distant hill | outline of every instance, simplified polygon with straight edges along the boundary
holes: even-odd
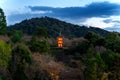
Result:
[[[80,26],[69,23],[62,21],[59,20],[54,18],[44,17],[40,17],[42,18],[34,18],[27,20],[25,20],[21,22],[14,25],[12,25],[8,27],[10,31],[11,30],[21,30],[23,33],[30,34],[30,35],[35,33],[35,32],[38,27],[42,27],[47,29],[49,36],[50,37],[56,37],[59,35],[60,31],[64,37],[70,38],[77,37],[81,37],[85,35],[87,33],[91,31],[99,34],[103,36],[109,33],[108,31],[98,28],[93,27],[89,27],[89,28],[85,26]]]

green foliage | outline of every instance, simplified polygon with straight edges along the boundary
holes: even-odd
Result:
[[[108,68],[108,70],[106,71],[110,72],[109,76],[109,80],[120,80],[120,54],[119,53],[115,53],[109,50],[105,51],[105,52],[101,54],[101,56]]]
[[[3,80],[1,77],[0,80]]]
[[[84,38],[88,40],[90,44],[97,45],[98,43],[98,46],[101,42],[101,40],[100,40],[102,37],[100,35],[93,32],[90,32],[86,34]]]
[[[104,72],[106,72],[108,68],[108,66],[107,66],[102,58],[100,53],[97,53],[95,57],[97,65],[97,75],[98,79],[101,79],[103,76]]]
[[[44,52],[48,52],[50,48],[49,45],[46,40],[38,40],[34,38],[36,37],[33,37],[30,43],[30,49],[35,52],[40,52],[40,53]]]
[[[19,44],[14,48],[13,53],[13,54],[10,66],[10,72],[11,72],[13,76],[12,75],[13,79],[14,80],[28,80],[27,75],[26,77],[27,73],[26,75],[25,70],[26,65],[30,65],[32,63],[32,59],[30,50],[29,49],[25,44],[21,43]]]
[[[0,67],[5,67],[5,69],[8,65],[9,60],[10,62],[11,57],[11,53],[12,49],[11,51],[11,45],[10,44],[6,44],[4,41],[0,40]]]
[[[0,73],[0,80],[6,80],[6,78],[5,78],[7,73],[2,73],[8,71],[7,68],[9,68],[10,73],[12,76],[13,80],[32,80],[30,79],[36,80],[49,78],[48,74],[43,74],[42,69],[33,69],[39,66],[38,65],[37,62],[33,63],[36,64],[35,67],[31,67],[32,62],[31,51],[36,52],[42,53],[45,52],[49,52],[50,48],[49,44],[45,38],[50,37],[58,37],[60,30],[64,36],[65,37],[69,38],[85,36],[84,38],[87,39],[84,41],[79,43],[75,46],[65,50],[64,48],[59,50],[55,48],[55,54],[56,58],[61,58],[64,63],[65,60],[70,63],[65,63],[67,64],[72,63],[69,61],[75,60],[77,66],[77,60],[81,60],[80,61],[85,64],[83,66],[81,63],[82,67],[85,66],[85,70],[84,68],[85,74],[85,80],[101,80],[101,78],[104,74],[105,73],[109,73],[108,76],[108,80],[120,80],[120,38],[119,34],[114,32],[110,33],[101,29],[97,28],[90,27],[88,28],[84,26],[80,26],[71,24],[51,18],[47,17],[44,17],[40,18],[34,18],[29,20],[25,20],[18,24],[12,25],[14,26],[9,27],[9,30],[15,30],[15,31],[11,31],[7,34],[9,35],[11,40],[15,45],[13,46],[13,50],[11,50],[11,45],[6,43],[5,42],[0,40],[0,68],[3,72]],[[1,8],[0,11],[0,34],[6,34],[6,22],[4,14],[4,13]],[[29,48],[24,44],[26,43],[19,43],[17,42],[21,42],[22,37],[22,33],[21,31],[28,34],[35,34],[31,41],[30,40]],[[96,47],[94,49],[94,46],[101,46],[105,49],[105,51],[100,53],[96,53],[97,51]],[[29,70],[34,70],[28,74]],[[32,78],[27,78],[31,75],[32,73]],[[1,67],[5,68],[4,72]],[[106,35],[107,34],[109,34],[105,37],[102,37]],[[22,30],[20,31],[16,31],[17,30]],[[61,55],[56,55],[56,54],[60,54]],[[12,57],[11,55],[12,52]],[[4,74],[6,75],[1,75]]]
[[[99,28],[89,27],[89,28],[85,26],[74,25],[69,23],[64,22],[53,18],[45,17],[41,17],[43,18],[33,18],[29,20],[25,20],[20,23],[13,25],[8,28],[11,30],[21,30],[23,33],[28,34],[35,34],[36,30],[39,28],[46,28],[47,30],[48,35],[49,37],[53,37],[55,38],[59,36],[59,33],[61,30],[62,34],[63,35],[65,36],[63,37],[70,38],[77,37],[81,37],[82,35],[82,37],[89,32],[89,31],[94,32],[103,36],[109,33],[109,32]]]
[[[0,80],[3,80],[1,76],[0,75]]]
[[[97,53],[95,57],[96,59],[96,63],[97,61],[98,67],[99,67],[101,71],[105,71],[107,68],[107,67],[104,61],[101,57],[101,54],[99,53]]]
[[[95,48],[91,47],[88,52],[86,63],[85,74],[85,80],[98,80],[97,75],[97,64],[96,60],[94,56],[95,52],[94,54],[94,49]]]
[[[41,38],[47,38],[48,34],[47,33],[47,29],[45,28],[37,28],[37,32],[36,30],[35,35]]]
[[[31,57],[31,52],[27,46],[23,43],[22,43],[18,44],[18,45],[13,51],[13,53],[18,53],[16,55],[22,58],[19,59],[22,59],[20,60],[22,64],[23,63],[25,62],[30,64],[32,60]]]
[[[102,59],[104,60],[108,67],[109,70],[110,66],[114,66],[112,64],[112,62],[115,58],[115,53],[110,50],[108,50],[102,53],[101,54]]]
[[[12,37],[11,35],[11,41],[14,43],[21,41],[22,37],[22,35],[23,35],[21,31],[18,31],[16,30],[11,33]]]
[[[88,50],[90,45],[89,45],[88,41],[84,41],[79,43],[78,44],[75,48],[75,51],[80,53],[83,54],[87,53],[87,49]]]
[[[117,33],[113,32],[109,34],[105,37],[106,41],[106,47],[111,50],[115,52],[119,52],[120,54],[120,37]]]
[[[96,39],[95,46],[105,46],[105,39],[106,38],[103,37],[99,38],[97,41]]]
[[[85,63],[86,66],[85,71],[85,80],[100,80],[102,77],[103,73],[107,71],[107,67],[108,67],[105,62],[103,58],[102,58],[100,53],[96,53],[94,49],[95,48],[91,46],[88,51],[87,59]]]
[[[7,31],[6,28],[7,30],[6,25],[7,27],[6,22],[6,21],[4,13],[2,9],[0,7],[0,34],[1,34],[5,35]]]
[[[109,66],[110,68],[111,73],[109,77],[109,80],[116,80],[114,79],[119,80],[120,80],[120,54],[116,53],[115,55],[115,59],[112,61],[112,65],[115,65],[113,66]]]

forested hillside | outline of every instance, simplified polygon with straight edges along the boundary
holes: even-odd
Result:
[[[13,26],[11,26],[9,30],[7,30],[6,21],[4,13],[2,9],[0,9],[0,62],[0,80],[120,80],[120,37],[119,33],[113,32],[108,32],[98,28],[92,28],[82,27],[59,21],[55,19],[46,17],[42,18],[35,18],[30,20],[26,20],[20,23]],[[63,37],[63,45],[62,47],[58,47],[56,38],[50,38],[53,37],[57,37],[58,34],[57,34],[62,28],[62,34],[68,38]],[[26,33],[32,34],[30,36],[25,34]],[[79,33],[77,30],[81,31]],[[85,35],[81,34],[80,33],[85,33],[83,34]],[[75,37],[79,37],[80,38],[75,38]],[[52,26],[55,25],[56,23],[56,26]],[[24,31],[24,33],[21,32]],[[57,31],[57,33],[54,32]],[[58,25],[59,22],[59,27]],[[35,28],[38,27],[40,28]],[[57,30],[55,29],[58,28]],[[50,30],[51,32],[48,31]]]
[[[23,32],[23,33],[30,34],[34,34],[38,27],[46,28],[49,35],[49,37],[57,37],[59,35],[60,31],[64,37],[70,38],[81,37],[88,33],[89,32],[94,32],[103,36],[104,36],[109,33],[108,31],[98,28],[93,27],[89,27],[89,28],[85,26],[81,26],[70,24],[72,23],[67,23],[63,21],[58,20],[58,19],[46,17],[41,17],[43,18],[34,18],[27,20],[25,20],[20,23],[18,23],[14,25],[9,26],[9,29],[12,30],[19,30]]]

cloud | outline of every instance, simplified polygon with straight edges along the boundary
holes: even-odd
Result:
[[[110,27],[114,25],[112,24],[115,22],[110,22],[113,20],[106,20],[108,19],[112,19],[107,17],[114,16],[120,16],[120,4],[105,2],[94,2],[96,3],[92,3],[83,7],[64,7],[62,8],[58,7],[54,7],[38,6],[29,6],[23,10],[22,9],[22,13],[20,13],[16,12],[16,14],[12,14],[8,16],[7,17],[8,24],[12,24],[17,21],[21,21],[25,19],[29,19],[34,17],[38,17],[47,16],[56,18],[77,24],[81,24],[86,23],[86,24],[90,23],[88,24],[93,24],[93,26],[95,26],[99,24],[96,24],[95,21],[100,24],[98,25],[102,27],[100,28],[104,28],[110,26]],[[120,19],[115,18],[117,19],[113,21],[120,21]],[[99,18],[106,18],[104,19],[100,20],[102,19]],[[92,22],[89,21],[92,19]],[[24,12],[25,10],[25,14]]]
[[[120,20],[108,19],[104,20],[103,21],[103,22],[108,23],[114,22],[115,23],[120,23]]]
[[[120,16],[111,16],[111,17],[105,20],[102,21],[106,23],[106,24],[110,24],[113,23],[113,26],[111,26],[104,28],[105,30],[114,31],[120,32]]]
[[[116,27],[118,28],[114,27],[109,27],[107,28],[103,28],[106,30],[110,31],[114,31],[117,32],[115,31],[120,32],[120,28]]]
[[[112,19],[107,19],[102,21],[105,23],[111,23],[112,21]]]
[[[8,25],[11,25],[16,23],[17,21],[17,23],[23,20],[32,18],[37,17],[41,17],[46,15],[43,13],[39,13],[39,14],[35,12],[34,13],[32,12],[33,13],[28,14],[30,13],[21,14],[17,14],[11,15],[7,17],[7,21]]]
[[[111,18],[102,18],[98,17],[100,18],[96,17],[91,17],[93,18],[88,18],[87,20],[82,23],[82,24],[86,25],[91,26],[102,28],[110,27],[114,26],[114,22],[107,23],[103,22],[108,19],[109,20]]]
[[[18,11],[13,11],[9,13],[12,13],[7,16],[7,21],[8,25],[11,25],[19,22],[23,20],[32,18],[36,17],[40,17],[45,16],[47,15],[45,14],[52,13],[51,11],[32,11],[27,7],[23,8],[25,9],[21,9]],[[48,14],[47,16],[49,16]]]
[[[102,3],[95,2],[97,3],[92,3],[83,7],[72,7],[58,8],[49,7],[35,6],[30,6],[28,7],[32,10],[30,11],[50,11],[54,12],[50,14],[49,15],[57,17],[62,17],[67,18],[65,17],[70,18],[83,18],[98,17],[108,17],[112,15],[120,15],[120,10],[119,12],[120,8],[120,5],[114,3],[104,2],[100,2]]]

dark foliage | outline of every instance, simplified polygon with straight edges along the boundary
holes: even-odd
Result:
[[[30,50],[34,52],[38,52],[43,53],[44,52],[48,52],[50,48],[49,45],[46,40],[38,40],[34,37],[33,37],[30,42]]]
[[[7,30],[6,26],[7,27],[5,16],[3,11],[0,7],[0,34],[5,35],[7,32],[6,28]]]
[[[11,32],[11,40],[13,43],[20,42],[22,39],[22,35],[24,34],[20,31],[15,30]]]
[[[61,21],[57,19],[47,17],[44,17],[40,18],[33,18],[29,20],[25,20],[20,23],[18,23],[14,25],[12,25],[8,27],[10,31],[11,30],[20,30],[24,33],[30,34],[34,34],[36,31],[38,27],[46,28],[48,33],[49,37],[57,37],[59,34],[61,32],[63,36],[68,38],[79,37],[83,36],[87,33],[91,31],[92,32],[94,32],[103,36],[109,33],[109,32],[99,28],[89,27],[89,28],[85,26],[81,26],[75,25],[68,23],[67,23],[63,21]]]
[[[17,45],[18,46],[14,48],[13,51],[11,63],[9,69],[12,74],[12,76],[13,80],[17,80],[15,79],[20,80],[28,80],[28,78],[25,73],[25,67],[26,65],[30,65],[32,63],[32,59],[30,50],[29,49],[25,44],[21,43]]]
[[[8,29],[8,35],[10,39],[7,43],[14,42],[14,46],[1,41],[0,42],[0,80],[49,80],[53,79],[58,80],[59,78],[64,80],[64,76],[68,79],[65,80],[120,80],[120,34],[116,33],[115,32],[111,33],[102,29],[91,27],[81,26],[75,25],[68,23],[52,18],[46,17],[44,17],[40,18],[33,18],[29,20],[25,20],[20,23],[13,25],[9,26]],[[70,46],[65,47],[61,48],[55,47],[50,47],[48,41],[50,42],[48,37],[52,37],[56,38],[59,34],[61,32],[63,37],[71,38],[71,39],[66,42],[68,42]],[[0,11],[1,15],[2,13],[2,17],[0,14],[0,34],[6,34],[6,28],[5,30],[6,24],[5,17],[3,12],[1,8]],[[32,40],[30,37],[29,41],[24,41],[24,44],[21,40],[22,36],[23,31],[23,35],[28,34],[32,35]],[[84,37],[85,38],[74,40],[72,38],[76,37]],[[52,52],[52,54],[53,58],[48,56],[49,55],[44,53],[49,53]],[[51,46],[55,45],[54,41],[51,45]],[[60,75],[63,71],[64,75],[60,76],[62,75]],[[34,53],[36,54],[32,54],[31,51]],[[55,62],[55,60],[60,62]],[[39,53],[43,53],[44,54],[39,54]],[[55,58],[54,60],[52,59]],[[56,69],[57,71],[54,70]]]
[[[37,29],[34,35],[37,37],[42,38],[47,38],[48,37],[47,30],[46,28],[37,28]]]

